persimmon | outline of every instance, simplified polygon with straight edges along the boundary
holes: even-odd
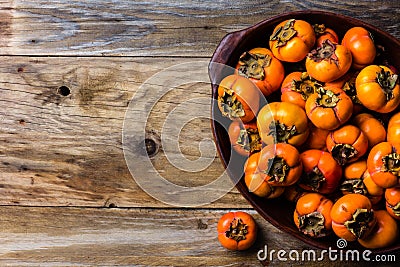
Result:
[[[356,78],[359,72],[357,71],[349,70],[347,73],[338,79],[324,84],[327,88],[331,86],[340,88],[349,96],[353,103],[353,115],[360,113],[364,108],[361,103],[358,99],[357,97],[357,93],[355,84]]]
[[[376,48],[371,33],[363,27],[353,27],[347,30],[342,40],[341,44],[348,48],[350,50],[353,60],[352,66],[356,69],[360,69],[364,67],[373,63],[376,56]]]
[[[393,143],[400,142],[400,112],[395,113],[390,119],[388,123],[387,130],[387,141],[391,143]]]
[[[398,75],[393,73],[393,72],[389,67],[381,65],[368,65],[360,71],[356,78],[356,87],[357,97],[362,104],[362,105],[371,110],[381,113],[387,113],[396,109],[400,103],[400,86],[398,82]]]
[[[343,172],[343,174],[344,178],[349,179],[358,179],[362,178],[364,174],[367,169],[367,164],[366,160],[359,160],[354,162],[353,162],[344,167]]]
[[[348,241],[355,241],[361,238],[366,238],[371,232],[376,223],[376,221],[370,200],[366,196],[359,194],[347,194],[338,199],[331,208],[332,229],[339,238],[342,238]]]
[[[230,250],[245,250],[251,247],[255,243],[257,236],[258,228],[257,230],[257,225],[253,217],[249,214],[245,212],[241,211],[236,211],[234,212],[229,212],[223,215],[219,220],[217,226],[218,239],[222,246]]]
[[[246,160],[244,164],[244,168],[243,169],[245,174],[249,173],[249,174],[253,173],[257,171],[258,162],[259,160],[260,152],[254,152],[256,153],[252,153]]]
[[[269,39],[269,46],[271,50],[275,57],[282,61],[289,62],[298,62],[304,59],[315,44],[316,38],[314,30],[311,24],[303,20],[291,19],[280,22],[274,29],[272,34]]]
[[[326,150],[326,139],[330,131],[316,127],[314,124],[310,123],[310,132],[307,140],[304,145],[305,150],[306,149],[316,149],[325,151]]]
[[[363,182],[367,190],[367,194],[366,195],[370,200],[373,205],[378,205],[384,195],[385,189],[375,183],[371,177],[371,176],[368,170],[366,170],[363,176]]]
[[[333,43],[328,39],[323,41],[321,46],[311,51],[307,56],[305,64],[306,69],[308,74],[315,79],[322,82],[330,82],[340,78],[346,74],[350,68],[352,63],[352,57],[350,52],[345,46]]]
[[[244,180],[247,187],[249,191],[250,192],[260,197],[269,199],[276,198],[280,196],[284,193],[285,188],[282,186],[273,186],[269,184],[265,178],[265,177],[266,176],[259,172],[256,172],[252,173],[246,173],[245,176]]]
[[[377,119],[372,115],[368,113],[361,113],[357,115],[352,119],[352,124],[360,129],[368,139],[369,148],[371,148],[375,145],[386,140],[386,134],[387,136],[386,130],[383,124]]]
[[[232,121],[228,129],[228,133],[232,148],[238,153],[243,156],[248,156],[253,153],[257,151],[261,150],[261,146],[262,144],[261,139],[259,135],[257,125],[255,121],[247,123],[242,123],[242,121],[237,119],[237,120]]]
[[[312,150],[307,150],[301,153],[300,157],[302,161],[303,169],[303,175],[298,182],[299,186],[307,190],[311,190],[323,194],[329,194],[334,192],[338,186],[342,175],[342,168],[332,156],[330,153],[321,150],[311,149]]]
[[[396,222],[389,214],[386,210],[378,210],[373,213],[377,221],[376,224],[369,235],[366,237],[358,239],[358,241],[363,247],[371,249],[383,248],[391,245],[397,241],[399,236],[399,232],[398,225]]]
[[[320,194],[316,193],[306,193],[298,199],[293,216],[295,224],[300,231],[304,234],[316,238],[323,237],[331,234],[332,230],[332,221],[330,213],[333,205],[332,201]]]
[[[391,216],[396,220],[400,220],[400,186],[396,186],[396,187],[389,188],[385,190],[385,203],[386,209]]]
[[[309,133],[308,120],[305,111],[300,107],[294,104],[287,102],[272,102],[261,108],[257,116],[257,123],[261,140],[266,144],[272,144],[278,142],[287,143],[296,146],[303,144],[307,139]]]
[[[283,143],[278,143],[265,146],[261,151],[258,167],[259,170],[262,174],[262,178],[267,181],[269,185],[276,186],[289,186],[297,182],[301,175],[303,168],[299,153],[297,149],[293,146],[289,144]]]
[[[322,46],[322,43],[327,39],[328,39],[333,43],[339,43],[339,38],[336,32],[331,28],[325,26],[325,24],[314,24],[313,27],[316,34],[316,46]]]
[[[340,165],[344,165],[350,162],[356,161],[366,153],[368,149],[368,140],[364,133],[357,127],[349,124],[344,126],[329,133],[326,140],[327,149],[332,155]]]
[[[319,128],[327,130],[333,130],[337,128],[342,125],[349,120],[352,114],[353,106],[352,100],[347,96],[343,90],[337,87],[322,87],[317,90],[317,92],[308,97],[305,107],[306,112],[307,116],[314,125]]]
[[[260,95],[259,91],[253,82],[244,77],[237,75],[229,75],[222,80],[219,85],[218,90],[218,106],[223,116],[227,117],[233,120],[238,119],[245,123],[252,121],[257,113],[259,109]]]
[[[368,170],[370,174],[373,181],[378,185],[383,188],[387,188],[394,187],[399,185],[400,177],[400,143],[392,144],[388,142],[381,142],[373,147],[370,151],[368,156],[367,161]]]
[[[373,205],[377,205],[382,198],[384,193],[384,189],[376,184],[372,179],[367,169],[367,164],[366,160],[358,160],[347,165],[344,169],[343,175],[344,179],[339,187],[340,191],[344,194],[356,193],[364,195],[368,197]]]
[[[284,78],[285,74],[285,70],[282,63],[276,58],[268,48],[257,47],[245,52],[240,56],[236,69],[237,73],[251,80],[258,88],[262,92],[264,96],[267,96],[279,89]]]
[[[284,79],[282,83],[281,90],[281,101],[293,103],[303,108],[304,110],[306,101],[310,95],[316,92],[317,88],[322,87],[322,83],[309,76],[308,73],[304,72],[295,71],[287,75]]]

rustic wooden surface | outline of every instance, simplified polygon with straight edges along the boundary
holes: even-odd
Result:
[[[351,16],[379,26],[396,37],[400,38],[400,3],[396,0],[372,1],[224,1],[139,1],[71,0],[67,1],[1,0],[0,5],[0,261],[1,266],[215,266],[239,266],[286,265],[277,261],[270,263],[257,261],[257,251],[266,244],[272,249],[304,249],[306,245],[281,232],[258,216],[235,189],[217,201],[195,209],[182,209],[169,206],[149,196],[135,183],[125,163],[121,141],[123,121],[128,103],[141,84],[157,72],[176,64],[209,59],[221,39],[229,32],[242,29],[262,20],[286,11],[310,9],[331,11]],[[218,219],[225,211],[238,209],[252,212],[262,230],[256,245],[252,250],[241,253],[232,253],[221,248],[216,240],[215,227]],[[165,96],[156,104],[149,121],[149,130],[159,133],[166,116],[179,102],[194,97],[210,97],[210,89],[208,84],[184,85]],[[217,156],[211,157],[211,166],[199,173],[183,173],[169,164],[161,152],[152,159],[155,167],[174,183],[189,186],[204,185],[224,172]],[[189,158],[196,159],[200,155],[198,144],[202,139],[212,138],[208,119],[197,119],[182,130],[180,141],[182,153]],[[323,264],[342,266],[343,262],[328,262]],[[298,264],[316,265],[321,263],[306,262]],[[67,91],[59,90],[66,85]]]

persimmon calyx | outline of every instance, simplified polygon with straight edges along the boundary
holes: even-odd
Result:
[[[303,100],[307,100],[310,95],[316,92],[318,88],[322,87],[322,84],[321,84],[316,80],[310,76],[309,76],[307,72],[303,72],[301,75],[300,80],[293,80],[291,86],[291,90],[296,92],[300,94]]]
[[[355,85],[355,77],[352,77],[351,79],[346,82],[345,83],[342,88],[346,95],[350,97],[353,103],[357,104],[361,104],[361,103],[357,96],[357,93]]]
[[[322,87],[321,87],[317,89],[318,97],[317,95],[316,102],[318,106],[321,106],[327,108],[334,108],[340,100],[339,96],[332,91],[328,89],[328,90]]]
[[[251,129],[244,129],[240,130],[240,131],[236,144],[240,146],[245,150],[249,152],[252,152],[260,150],[261,150],[262,143],[261,145],[261,139],[259,135],[258,130],[249,128]]]
[[[280,26],[272,35],[271,34],[270,41],[277,41],[275,45],[276,48],[283,46],[285,46],[287,42],[295,36],[296,36],[297,32],[294,28],[295,19],[290,19],[284,24],[286,25]]]
[[[392,208],[393,213],[397,216],[400,217],[400,203],[399,201],[396,205],[392,205],[388,204],[388,206],[391,210]]]
[[[393,152],[383,157],[382,160],[383,165],[381,170],[384,172],[389,172],[396,176],[400,177],[400,154]]]
[[[344,224],[349,231],[355,236],[362,239],[365,235],[370,229],[370,224],[374,219],[374,214],[372,210],[364,209],[357,209],[355,213],[353,214],[352,219],[353,220],[346,221]]]
[[[268,135],[272,135],[277,142],[283,143],[287,143],[290,138],[299,134],[297,130],[295,125],[288,126],[285,124],[278,121],[272,121],[269,126],[270,131]]]
[[[316,211],[311,213],[304,215],[298,217],[299,221],[299,230],[305,234],[312,236],[319,237],[325,236],[326,234],[324,223],[325,223],[325,219],[323,215],[319,212]]]
[[[331,153],[334,158],[341,166],[345,165],[348,161],[355,157],[358,153],[358,152],[352,145],[346,144],[337,144],[332,148]]]
[[[323,24],[314,24],[313,27],[314,31],[316,35],[316,36],[320,36],[324,34],[325,34],[326,30],[326,26]]]
[[[301,183],[308,186],[314,191],[318,191],[322,186],[322,185],[326,180],[325,176],[323,174],[320,169],[316,166],[312,169],[312,171],[305,174],[302,178]]]
[[[356,193],[364,195],[367,195],[368,193],[368,192],[365,185],[363,181],[363,179],[346,179],[341,185],[339,188],[343,193]]]
[[[390,71],[385,71],[382,67],[380,72],[377,72],[376,81],[380,86],[384,92],[386,96],[386,100],[388,101],[394,98],[393,90],[397,83],[398,79],[398,75],[396,74],[391,74]]]
[[[327,39],[325,40],[324,40],[321,46],[311,51],[308,55],[308,57],[312,60],[316,62],[320,62],[324,60],[335,63],[336,66],[339,66],[339,60],[335,52],[336,50],[336,46],[333,42],[328,39]]]
[[[233,91],[233,90],[228,89],[224,89],[224,93],[219,99],[222,109],[222,114],[230,118],[239,118],[244,116],[245,114],[242,104],[237,98],[237,96]]]
[[[248,234],[248,228],[247,224],[243,223],[242,219],[240,218],[234,218],[230,224],[229,231],[228,229],[225,233],[226,237],[227,237],[236,241],[237,242],[239,242],[246,239],[246,235]]]
[[[265,72],[264,68],[270,66],[272,58],[270,55],[265,54],[261,54],[245,52],[240,56],[239,61],[240,66],[238,69],[239,74],[247,78],[253,78],[259,80],[264,80],[265,78]]]
[[[283,158],[279,157],[280,156],[276,156],[273,158],[268,160],[268,166],[270,166],[269,170],[265,171],[266,174],[270,176],[269,181],[272,182],[277,182],[281,183],[285,181],[287,175],[290,169],[290,167]]]

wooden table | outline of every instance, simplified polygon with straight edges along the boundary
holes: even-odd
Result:
[[[208,61],[219,42],[227,33],[245,28],[255,23],[286,11],[310,9],[331,11],[355,17],[380,27],[398,38],[400,34],[399,0],[371,1],[289,1],[196,1],[192,0],[170,1],[165,0],[131,1],[80,0],[56,1],[30,0],[2,0],[0,6],[0,266],[9,266],[262,266],[271,262],[257,260],[257,252],[266,245],[271,249],[305,249],[307,245],[278,230],[256,214],[235,188],[220,199],[199,207],[184,208],[166,204],[145,193],[137,184],[128,169],[123,153],[122,130],[126,111],[131,99],[147,79],[169,67],[194,61]],[[258,241],[251,250],[243,252],[231,252],[222,248],[217,241],[216,224],[221,215],[230,210],[244,210],[253,214],[261,229]],[[146,130],[158,138],[167,115],[181,102],[196,97],[210,97],[210,85],[205,83],[182,85],[165,95],[155,103]],[[217,155],[211,153],[209,166],[204,171],[184,172],[169,164],[162,147],[151,160],[157,171],[173,183],[192,187],[206,184],[212,181],[224,171]],[[181,152],[191,161],[200,157],[199,144],[201,140],[212,138],[209,120],[205,118],[196,118],[183,127],[179,140]],[[324,264],[341,267],[345,262],[330,262],[325,260]],[[271,264],[285,266],[284,262],[274,260]],[[321,263],[306,262],[301,264],[316,265]]]

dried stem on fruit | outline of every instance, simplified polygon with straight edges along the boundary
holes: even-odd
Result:
[[[324,60],[326,60],[330,62],[334,62],[336,66],[339,66],[339,60],[336,54],[335,55],[336,48],[336,44],[335,44],[331,41],[329,39],[325,39],[321,46],[311,51],[308,56],[311,59],[316,62],[320,62]]]
[[[272,167],[266,172],[270,177],[269,181],[272,182],[277,182],[281,183],[285,181],[287,175],[290,169],[290,167],[283,158],[282,158],[278,156],[273,157],[275,158],[269,159],[268,164],[268,165]]]
[[[225,232],[226,237],[227,237],[234,240],[238,242],[246,239],[246,236],[248,232],[248,228],[247,224],[243,223],[242,219],[235,219],[237,218],[233,219],[230,225],[230,229]]]
[[[370,227],[370,223],[372,222],[374,218],[374,214],[372,210],[362,209],[357,209],[353,216],[352,220],[346,221],[344,224],[348,230],[352,233],[358,238],[363,238],[368,231]]]
[[[348,161],[355,157],[358,153],[358,152],[352,145],[346,144],[337,144],[332,148],[331,153],[334,158],[341,166],[345,165]]]
[[[284,26],[279,27],[270,37],[270,41],[274,41],[277,40],[277,42],[274,47],[278,47],[285,46],[287,42],[295,36],[296,36],[297,32],[294,28],[295,19],[291,19],[286,22]]]
[[[323,174],[317,166],[315,166],[312,170],[312,171],[305,174],[302,178],[301,183],[302,183],[308,186],[314,191],[318,191],[322,186],[322,185],[326,180],[325,176]]]
[[[294,80],[292,81],[291,90],[301,94],[303,100],[307,100],[309,96],[317,91],[317,89],[322,87],[322,84],[310,76],[309,76],[307,72],[303,72],[301,75],[300,80]]]
[[[324,225],[325,221],[325,219],[323,215],[319,212],[316,211],[302,216],[297,217],[299,218],[299,230],[305,234],[308,235],[315,237],[321,237],[326,235],[326,230]]]
[[[225,89],[223,94],[220,98],[219,100],[221,104],[222,110],[222,114],[230,118],[239,118],[245,115],[245,112],[242,106],[242,103],[238,100],[236,95],[233,91],[229,89]]]
[[[317,106],[321,106],[327,108],[334,108],[340,100],[340,99],[337,94],[330,90],[326,90],[326,89],[322,87],[317,90],[318,96],[316,99]]]
[[[264,68],[268,67],[271,63],[272,58],[270,55],[264,54],[255,54],[247,52],[244,52],[239,59],[239,63],[240,67],[238,69],[239,74],[247,78],[253,78],[259,80],[264,80],[265,78],[265,72]]]
[[[279,143],[287,143],[290,138],[299,134],[297,130],[295,125],[292,125],[288,126],[285,124],[278,121],[272,121],[270,125],[269,126],[270,131],[268,135],[272,135]]]
[[[262,145],[261,143],[261,139],[259,135],[258,131],[259,130],[250,128],[251,129],[244,129],[240,130],[240,131],[236,144],[240,146],[245,150],[249,152],[252,152],[260,150]]]
[[[389,172],[396,176],[400,177],[400,154],[394,152],[392,153],[387,155],[382,158],[383,165],[382,166],[382,171],[387,172]]]
[[[393,90],[397,83],[398,79],[398,75],[396,74],[391,74],[390,71],[386,71],[382,68],[381,67],[381,71],[377,73],[376,82],[380,85],[386,96],[386,100],[388,101],[394,98]]]

